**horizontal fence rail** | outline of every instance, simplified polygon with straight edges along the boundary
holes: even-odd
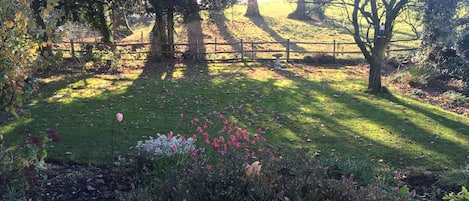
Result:
[[[362,58],[361,52],[355,43],[334,40],[330,42],[292,41],[289,39],[282,41],[247,41],[241,40],[237,42],[220,42],[216,39],[212,42],[205,42],[203,43],[198,41],[194,44],[182,43],[173,44],[175,57],[183,57],[201,61],[247,61],[270,60],[276,59],[272,54],[282,54],[280,59],[288,62],[292,60],[301,60],[308,56],[322,55],[331,56],[334,58],[340,57],[349,58]],[[115,55],[124,60],[147,60],[150,52],[151,42],[143,42],[135,41],[124,43],[115,43],[112,48]],[[87,54],[91,54],[95,51],[102,49],[103,44],[98,42],[79,42],[71,40],[62,42],[56,44],[55,51],[62,51],[66,57],[76,58]],[[392,53],[405,52],[411,52],[418,49],[419,40],[415,39],[401,39],[397,40],[392,40],[386,51],[388,58]]]

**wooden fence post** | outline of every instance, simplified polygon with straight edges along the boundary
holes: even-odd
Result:
[[[390,56],[390,46],[389,44],[386,48],[386,53],[388,59]]]
[[[194,56],[194,60],[200,61],[199,60],[199,42],[200,41],[196,40],[196,45],[195,49],[196,51]]]
[[[336,41],[334,38],[333,43],[333,56],[335,60],[336,58]]]
[[[254,41],[251,41],[251,55],[252,59],[255,59],[255,52],[254,45]]]
[[[74,42],[72,38],[70,41],[71,47],[71,52],[72,58],[75,58],[76,57],[75,54]]]
[[[290,58],[290,39],[287,39],[287,43],[286,56],[286,61],[289,62]]]
[[[214,47],[214,49],[215,59],[217,58],[216,54],[217,56],[217,38],[215,38]]]
[[[244,61],[244,43],[242,39],[240,40],[241,52],[241,60]]]

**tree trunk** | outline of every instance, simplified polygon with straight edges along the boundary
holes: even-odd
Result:
[[[98,3],[97,7],[98,9],[98,22],[99,26],[96,27],[99,28],[99,32],[101,33],[102,37],[102,42],[111,47],[113,47],[114,39],[112,34],[112,30],[110,28],[108,21],[107,22],[106,10],[103,4],[102,3]]]
[[[203,18],[200,17],[199,11],[199,6],[197,0],[190,0],[188,3],[189,5],[187,9],[185,11],[183,16],[184,22],[185,23],[189,23],[193,21],[199,21]]]
[[[166,49],[167,53],[165,56],[165,57],[169,58],[173,58],[174,56],[174,9],[175,8],[171,7],[169,9],[168,7],[167,22],[167,28],[168,40],[168,44]]]
[[[247,10],[245,16],[250,16],[252,17],[261,16],[260,14],[257,0],[248,0],[248,5]]]
[[[312,19],[306,14],[306,5],[305,0],[298,0],[296,10],[288,15],[288,18],[292,19],[301,20],[308,20]]]
[[[153,5],[155,9],[155,21],[154,26],[151,32],[151,57],[156,60],[158,60],[162,58],[162,57],[166,57],[168,53],[168,47],[167,49],[168,43],[168,36],[166,23],[163,17],[163,8],[159,2],[155,2]]]

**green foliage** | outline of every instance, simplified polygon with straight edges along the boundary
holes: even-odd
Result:
[[[469,105],[469,97],[464,96],[462,93],[457,92],[453,90],[451,90],[444,93],[443,92],[443,97],[444,97],[450,100],[456,104],[459,105]]]
[[[1,20],[0,37],[2,41],[0,48],[0,109],[5,109],[9,112],[16,115],[16,109],[22,106],[33,90],[33,80],[31,76],[36,70],[44,65],[40,60],[47,61],[46,59],[41,59],[38,53],[38,49],[50,45],[52,41],[44,41],[39,37],[45,30],[38,29],[30,18],[31,14],[30,5],[27,1],[10,1],[2,0],[0,3],[0,22]],[[42,9],[42,14],[46,15],[53,9],[50,5]]]
[[[410,200],[409,191],[399,191],[383,190],[392,188],[388,186],[375,184],[363,185],[354,180],[353,174],[347,177],[331,178],[325,176],[331,167],[319,165],[317,159],[310,157],[308,148],[270,147],[266,146],[263,152],[257,153],[256,158],[245,157],[237,152],[229,152],[212,166],[203,158],[194,158],[190,160],[181,168],[177,168],[165,175],[164,179],[158,180],[152,185],[145,185],[140,189],[131,193],[130,200],[147,200],[151,198],[159,200],[236,200],[342,200]],[[249,163],[255,160],[261,161],[260,174],[248,176],[247,169],[243,167],[243,163]]]
[[[308,55],[303,58],[303,61],[306,63],[325,64],[329,64],[332,63],[336,61],[336,58],[334,56],[323,53],[313,56]]]
[[[441,178],[437,181],[436,185],[443,186],[469,186],[469,168],[464,168],[466,169],[461,169],[445,172],[441,175]]]
[[[47,135],[45,134],[37,136],[32,136],[15,146],[8,146],[0,134],[0,187],[0,195],[5,195],[0,197],[0,199],[15,200],[24,195],[26,189],[34,188],[34,183],[39,177],[44,167],[44,161],[47,156],[47,144],[50,142],[58,142],[62,139],[54,130],[47,130]]]
[[[461,191],[457,194],[452,193],[444,196],[443,199],[443,200],[456,201],[469,201],[469,193],[465,186],[462,186],[462,187]]]

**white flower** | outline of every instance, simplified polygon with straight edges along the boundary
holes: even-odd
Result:
[[[150,136],[147,140],[142,141],[138,141],[135,147],[139,155],[147,157],[151,160],[155,160],[163,156],[170,156],[174,154],[182,154],[189,153],[191,149],[195,151],[195,139],[191,138],[184,139],[179,135],[173,137],[171,132],[171,136],[169,137],[165,135],[157,134],[158,137],[156,139]]]

